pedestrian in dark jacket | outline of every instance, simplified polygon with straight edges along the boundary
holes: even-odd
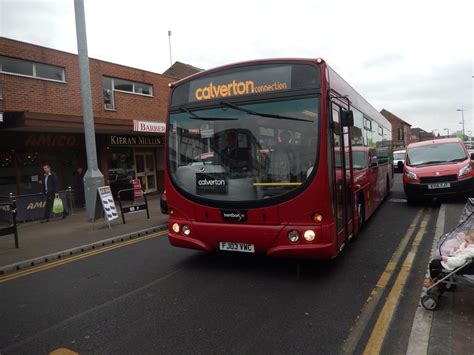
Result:
[[[74,196],[75,206],[81,208],[83,207],[85,203],[84,188],[83,177],[84,179],[83,168],[79,166],[73,174],[72,181],[72,187],[74,192]]]
[[[58,196],[58,179],[56,174],[51,170],[51,166],[48,164],[44,164],[43,167],[44,174],[40,182],[43,187],[43,192],[45,196],[46,200],[44,215],[44,219],[40,223],[49,222],[50,217],[55,197]],[[63,218],[67,217],[67,213],[64,209]]]

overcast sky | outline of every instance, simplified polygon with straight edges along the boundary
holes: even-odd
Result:
[[[455,111],[461,108],[465,110],[465,132],[473,131],[473,58],[474,54],[473,25],[474,2],[470,0],[443,1],[405,0],[349,0],[345,1],[329,0],[277,0],[190,1],[184,0],[156,1],[149,0],[85,0],[86,20],[89,56],[95,58],[160,73],[164,72],[170,65],[168,30],[171,30],[172,59],[206,69],[229,63],[260,58],[293,57],[323,58],[379,111],[384,108],[416,127],[431,131],[436,129],[443,135],[447,127],[451,133],[461,129],[461,112]],[[0,0],[0,36],[74,53],[77,53],[73,0]]]

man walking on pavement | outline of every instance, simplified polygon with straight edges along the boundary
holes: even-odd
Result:
[[[45,194],[46,200],[44,218],[41,223],[49,222],[49,220],[53,205],[55,197],[58,196],[58,182],[57,175],[51,171],[51,167],[50,164],[44,164],[43,167],[44,174],[40,182],[43,187],[43,193]],[[63,215],[63,219],[68,215],[64,210]]]

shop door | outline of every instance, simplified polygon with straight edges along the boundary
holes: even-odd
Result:
[[[135,156],[136,178],[140,180],[143,187],[147,193],[157,191],[156,176],[155,157],[154,152],[135,152]]]

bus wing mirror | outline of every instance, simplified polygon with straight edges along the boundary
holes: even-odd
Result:
[[[341,113],[341,122],[342,126],[346,127],[350,127],[354,126],[353,110],[342,110]]]

